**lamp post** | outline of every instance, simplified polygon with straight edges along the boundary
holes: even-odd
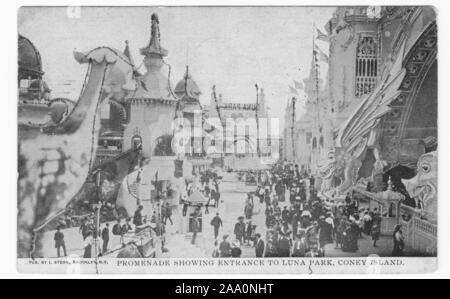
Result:
[[[100,213],[102,205],[101,198],[101,173],[99,169],[95,174],[96,186],[96,197],[97,201],[93,204],[94,214],[94,230],[92,250],[92,256],[96,258],[98,257],[100,253],[98,249],[99,247],[100,224]]]
[[[259,159],[260,157],[260,139],[259,120],[259,88],[257,84],[255,84],[256,92],[256,107],[255,111],[256,117],[257,135],[257,155]]]

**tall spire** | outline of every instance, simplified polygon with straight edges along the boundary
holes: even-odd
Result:
[[[162,57],[167,56],[168,52],[167,50],[163,48],[160,44],[160,38],[159,21],[157,13],[153,13],[151,17],[151,32],[150,41],[147,47],[140,49],[140,53],[145,56],[157,56]]]
[[[136,78],[137,77],[141,76],[141,74],[137,69],[136,65],[135,65],[133,57],[132,58],[131,51],[129,46],[129,42],[127,39],[125,42],[126,45],[125,48],[123,52],[125,56],[129,59],[130,62],[133,66],[133,74]]]
[[[160,40],[159,22],[157,14],[152,14],[151,19],[151,31],[150,40],[147,46],[141,49],[140,50],[140,54],[144,56],[143,63],[147,71],[140,78],[137,90],[133,93],[132,97],[136,98],[151,99],[175,100],[175,98],[170,85],[170,78],[165,77],[161,72],[161,69],[165,63],[162,57],[167,56],[168,51],[160,46]],[[169,74],[170,76],[170,69]]]
[[[186,80],[191,79],[191,76],[189,72],[189,67],[187,64],[186,67],[185,73],[183,79]]]

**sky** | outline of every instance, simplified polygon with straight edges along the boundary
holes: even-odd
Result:
[[[125,40],[129,41],[134,61],[138,67],[144,58],[139,53],[139,49],[147,45],[150,38],[150,17],[153,12],[158,14],[160,23],[161,45],[170,52],[165,59],[172,67],[170,80],[173,87],[183,76],[187,64],[193,78],[202,90],[201,100],[202,104],[210,104],[212,86],[216,84],[216,92],[223,95],[224,102],[254,103],[256,99],[255,82],[264,89],[270,117],[279,117],[282,125],[284,114],[288,99],[292,97],[288,87],[294,80],[301,81],[308,76],[312,57],[313,25],[322,31],[327,21],[331,18],[334,8],[330,7],[83,7],[79,8],[53,7],[26,7],[19,10],[18,31],[33,42],[41,54],[46,80],[52,90],[52,97],[62,96],[77,100],[86,71],[86,66],[78,64],[73,57],[72,50],[87,51],[100,46],[107,46],[121,50],[125,48]],[[321,49],[328,54],[328,43],[318,42]],[[169,68],[163,68],[162,71],[167,77]]]

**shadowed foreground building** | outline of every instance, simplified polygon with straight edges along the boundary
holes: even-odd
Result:
[[[328,34],[329,56],[328,82],[317,91],[321,96],[318,104],[307,105],[306,115],[313,115],[311,121],[296,121],[295,132],[306,132],[297,141],[305,151],[298,152],[297,162],[311,158],[309,166],[312,173],[318,177],[322,192],[327,196],[342,196],[351,191],[357,196],[361,196],[380,205],[383,211],[389,211],[393,219],[384,221],[390,225],[384,229],[389,233],[397,223],[403,223],[407,234],[408,244],[424,254],[435,254],[436,250],[437,153],[437,38],[436,13],[432,7],[339,7],[325,27]],[[401,195],[403,199],[396,207],[388,206],[380,199],[387,190]],[[290,144],[286,142],[285,147],[288,153]],[[311,143],[305,138],[311,133]],[[287,112],[286,119],[290,117],[291,110]],[[311,103],[311,94],[306,90]],[[392,186],[388,190],[388,180]]]

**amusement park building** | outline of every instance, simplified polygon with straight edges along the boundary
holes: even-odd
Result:
[[[114,157],[119,154],[138,147],[142,148],[142,154],[146,159],[155,156],[176,156],[171,147],[172,136],[174,128],[172,124],[175,118],[183,116],[191,120],[196,112],[202,114],[199,99],[201,92],[187,69],[182,79],[176,85],[174,90],[171,86],[169,78],[163,74],[162,67],[171,67],[163,61],[169,52],[161,46],[161,37],[158,16],[153,14],[151,24],[151,34],[149,44],[139,51],[144,57],[143,63],[147,71],[143,75],[135,68],[133,75],[135,86],[127,92],[124,98],[110,104],[102,115],[102,130],[99,142],[100,147],[97,154],[98,161],[104,161]],[[130,63],[134,65],[134,59],[131,57],[128,40],[123,54],[128,58]]]
[[[48,102],[50,90],[47,84],[43,79],[44,72],[42,66],[41,55],[32,42],[27,38],[19,34],[18,41],[18,74],[19,96],[19,102],[23,104],[26,101],[43,101]]]
[[[212,155],[223,158],[225,167],[235,169],[256,169],[261,166],[261,162],[271,164],[281,156],[274,153],[279,153],[280,148],[279,146],[280,140],[278,124],[269,117],[264,91],[262,88],[257,90],[258,103],[241,103],[224,101],[220,93],[217,99],[214,90],[211,96],[210,106],[205,107],[205,115],[210,119],[220,119],[223,128],[220,136],[215,132],[210,133],[218,140],[224,143],[224,151],[223,155]]]
[[[435,253],[436,244],[437,132],[437,36],[436,13],[432,7],[339,7],[325,26],[329,45],[329,70],[326,85],[320,90],[307,90],[311,76],[305,80],[305,90],[311,104],[306,106],[306,114],[312,116],[311,121],[296,121],[295,132],[311,132],[312,142],[299,155],[311,156],[310,171],[319,178],[323,195],[340,196],[352,190],[374,200],[379,200],[381,192],[396,192],[404,197],[398,208],[396,223],[401,223],[400,214],[412,220],[405,224],[409,244],[421,252]],[[296,144],[305,142],[305,135],[297,134]],[[289,152],[289,142],[285,142],[285,149]],[[319,101],[312,100],[319,94]],[[428,190],[425,194],[416,190]],[[287,120],[292,111],[286,113]]]

